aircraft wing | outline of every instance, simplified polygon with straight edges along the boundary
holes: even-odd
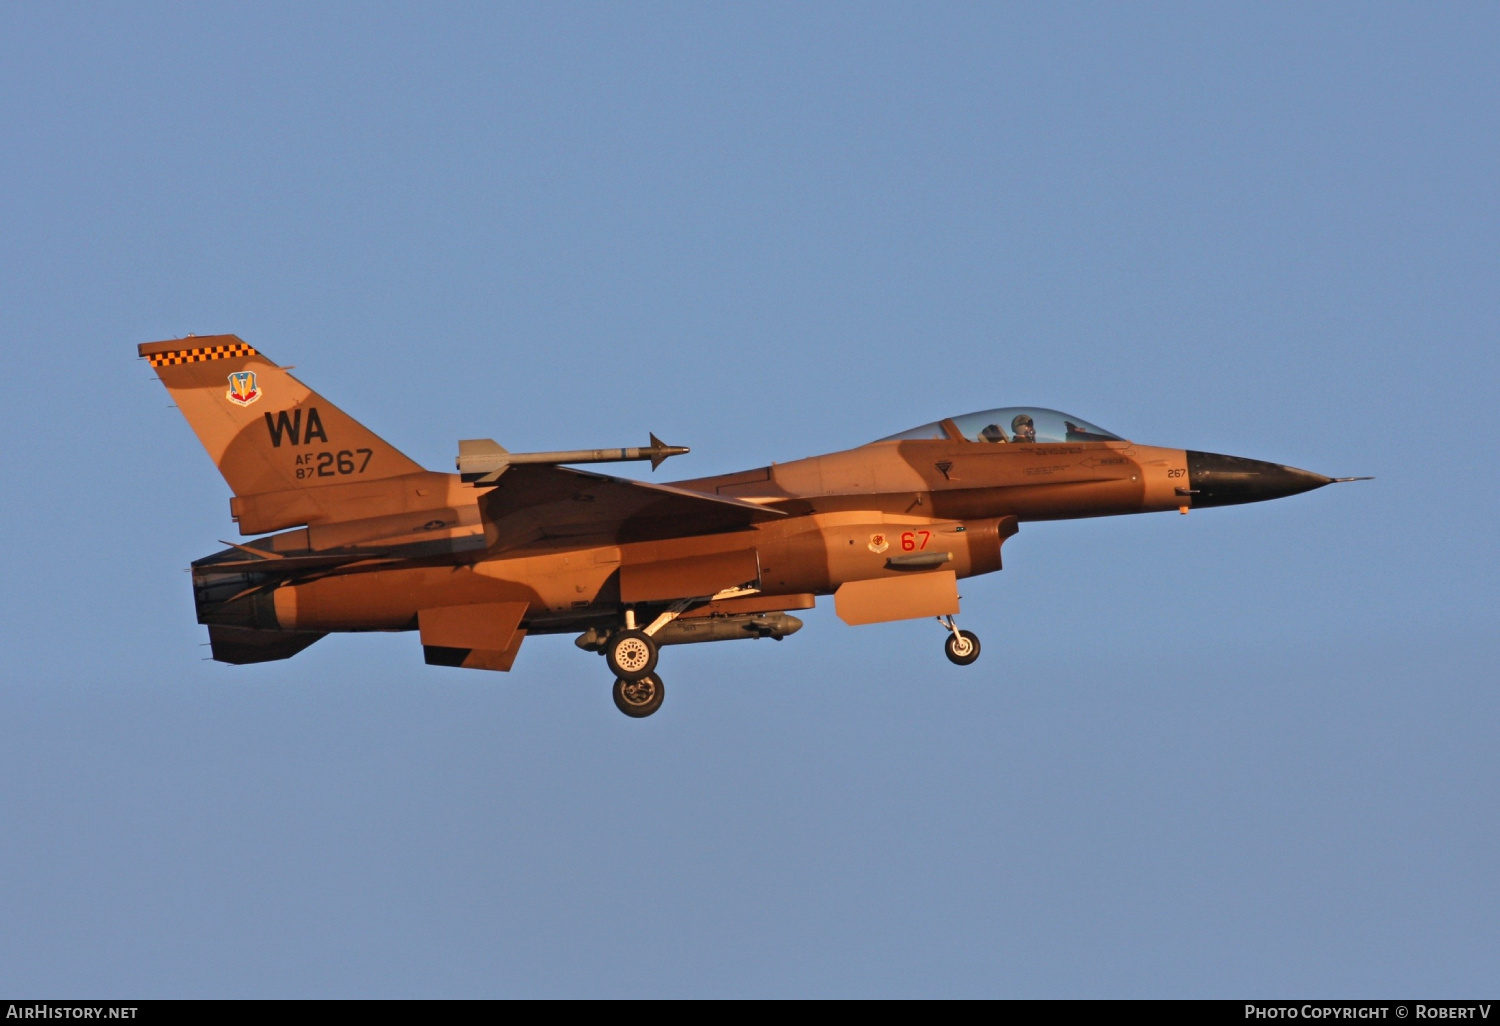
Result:
[[[785,513],[738,499],[701,493],[668,485],[652,484],[545,464],[510,466],[479,501],[491,550],[505,550],[552,539],[569,541],[596,540],[601,544],[633,542],[743,530],[759,522],[780,519]]]

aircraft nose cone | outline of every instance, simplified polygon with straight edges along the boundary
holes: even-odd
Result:
[[[1333,478],[1287,466],[1244,458],[1203,452],[1187,451],[1189,487],[1192,491],[1191,504],[1193,508],[1229,505],[1261,501],[1289,496],[1321,487],[1332,482]]]

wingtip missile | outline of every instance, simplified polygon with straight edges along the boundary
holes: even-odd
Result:
[[[577,450],[530,453],[511,453],[490,440],[461,440],[456,466],[466,483],[493,484],[508,466],[519,464],[563,464],[650,461],[653,471],[668,458],[690,452],[688,447],[667,445],[651,432],[648,447],[627,447],[615,449]]]
[[[690,453],[690,448],[681,446],[670,446],[665,444],[653,433],[649,433],[650,443],[649,449],[645,450],[652,465],[653,472],[659,467],[661,463],[672,456]]]

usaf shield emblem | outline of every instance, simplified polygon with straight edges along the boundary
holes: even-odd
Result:
[[[256,374],[252,371],[241,371],[228,374],[229,389],[225,396],[231,402],[241,406],[247,406],[259,399],[262,393],[257,387]]]
[[[867,547],[873,553],[880,554],[886,551],[889,546],[887,538],[884,534],[872,534]]]

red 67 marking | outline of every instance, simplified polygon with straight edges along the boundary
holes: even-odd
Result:
[[[925,550],[931,537],[931,532],[924,530],[903,532],[901,536],[901,547],[903,551],[914,551]]]

